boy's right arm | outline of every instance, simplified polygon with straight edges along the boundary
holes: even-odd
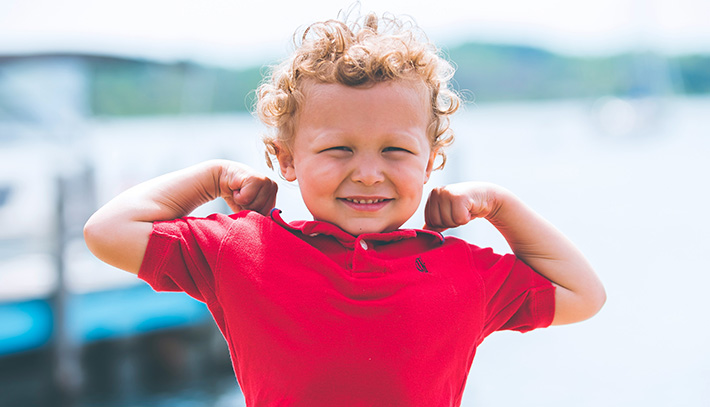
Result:
[[[146,181],[125,191],[110,201],[96,212],[87,222],[84,228],[84,236],[87,246],[96,257],[109,264],[137,275],[143,259],[154,222],[174,219],[188,215],[199,206],[217,198],[222,197],[234,212],[246,209],[254,210],[265,215],[274,207],[277,189],[276,183],[267,177],[242,164],[225,160],[212,160]]]

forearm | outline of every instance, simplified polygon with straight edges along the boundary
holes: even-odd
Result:
[[[593,316],[602,306],[606,298],[604,288],[590,264],[578,248],[563,234],[547,221],[507,190],[501,189],[496,191],[495,206],[487,218],[502,234],[515,254],[519,258],[540,274],[544,276],[557,287],[556,294],[557,310],[553,324],[561,324],[579,321]]]
[[[218,161],[209,161],[152,179],[127,190],[110,201],[96,212],[89,220],[84,229],[85,241],[92,252],[100,259],[107,263],[130,272],[137,273],[143,258],[151,231],[153,222],[174,219],[187,215],[199,206],[219,196],[218,173],[224,162]]]
[[[109,202],[96,213],[100,215],[104,212],[111,217],[115,217],[121,220],[150,223],[158,221],[175,219],[189,214],[199,206],[217,198],[220,194],[218,180],[222,165],[222,161],[214,160],[202,163],[160,176],[137,185],[125,191]]]

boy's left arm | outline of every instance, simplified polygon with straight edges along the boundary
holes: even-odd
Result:
[[[476,218],[485,218],[500,231],[517,257],[522,260],[538,273],[544,276],[556,286],[554,325],[569,324],[590,318],[600,310],[606,299],[604,287],[585,257],[568,238],[509,191],[499,186],[487,183],[469,182],[435,188],[430,195],[425,208],[426,228],[440,231],[445,229],[463,225]]]

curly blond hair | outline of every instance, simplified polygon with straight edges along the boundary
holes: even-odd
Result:
[[[405,21],[387,14],[380,18],[371,13],[351,23],[334,20],[315,23],[306,28],[299,41],[295,41],[296,50],[288,59],[271,68],[270,74],[257,90],[256,114],[270,130],[262,139],[266,146],[266,161],[271,169],[279,147],[291,150],[294,133],[294,122],[304,101],[303,86],[306,81],[331,84],[336,83],[354,87],[373,85],[380,82],[396,80],[412,80],[423,81],[430,93],[432,115],[428,130],[432,148],[437,148],[443,162],[436,169],[443,168],[447,159],[443,148],[451,144],[454,137],[449,125],[449,116],[458,109],[461,100],[449,84],[454,72],[453,66],[440,55],[439,49],[429,42],[413,21]]]

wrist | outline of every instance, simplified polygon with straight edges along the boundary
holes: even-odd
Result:
[[[200,175],[200,183],[211,200],[216,199],[223,195],[224,192],[228,190],[225,179],[225,174],[227,174],[230,167],[237,164],[228,160],[220,159],[212,159],[197,165],[201,167],[198,171]]]
[[[514,202],[518,201],[518,199],[512,192],[505,188],[494,184],[490,184],[487,192],[488,204],[490,208],[489,212],[485,217],[489,222],[496,226],[504,221],[509,208]]]

